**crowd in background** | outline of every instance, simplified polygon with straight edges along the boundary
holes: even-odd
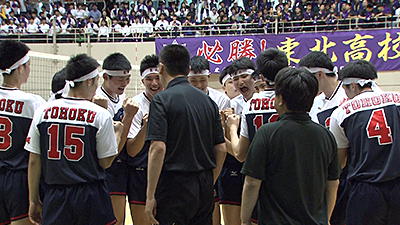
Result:
[[[74,2],[32,3],[21,1],[4,1],[0,6],[1,35],[34,33],[51,34],[55,31],[60,34],[69,34],[75,27],[79,31],[102,37],[109,37],[111,33],[117,34],[125,37],[157,37],[170,35],[175,36],[193,35],[198,34],[213,35],[241,34],[245,32],[256,33],[265,33],[272,32],[273,23],[277,20],[280,22],[278,31],[291,32],[310,31],[314,30],[313,26],[318,25],[318,30],[330,30],[354,28],[364,28],[385,27],[385,23],[395,21],[395,15],[400,15],[399,0],[301,0],[289,1],[279,0],[275,1],[265,0],[239,0],[235,1],[227,0],[203,0],[188,2],[188,0],[164,1],[140,0],[127,2],[119,1],[94,2],[87,4]]]

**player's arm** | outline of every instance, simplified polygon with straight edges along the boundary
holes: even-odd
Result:
[[[336,202],[338,186],[339,185],[339,181],[338,179],[336,180],[329,180],[327,181],[326,192],[327,205],[328,213],[328,219],[330,220],[334,207]]]
[[[248,138],[242,136],[238,137],[237,131],[239,126],[240,116],[233,114],[235,115],[232,115],[228,116],[227,123],[228,128],[229,126],[231,142],[231,147],[235,157],[236,157],[238,161],[243,162],[246,158],[247,153],[250,145],[250,142]]]
[[[148,215],[149,219],[152,224],[158,224],[158,221],[155,220],[155,212],[156,204],[155,193],[157,185],[161,172],[163,165],[164,160],[166,151],[166,146],[165,142],[161,141],[152,141],[150,146],[148,158],[148,173],[146,206],[145,210],[147,215]]]
[[[259,191],[262,181],[253,177],[246,175],[244,183],[243,191],[242,196],[241,215],[242,225],[251,225],[251,216],[258,199]]]
[[[339,160],[341,167],[343,168],[345,167],[347,162],[348,148],[338,148],[338,152]]]
[[[216,161],[216,166],[213,170],[214,180],[214,184],[218,178],[223,166],[225,160],[227,149],[226,151],[226,147],[225,143],[221,143],[214,146],[214,148],[213,148]]]
[[[122,130],[119,142],[117,142],[118,146],[118,151],[120,152],[124,146],[126,142],[129,131],[132,121],[133,118],[137,112],[139,108],[139,107],[138,103],[134,102],[131,98],[126,98],[123,103],[124,112],[124,116],[122,120],[122,124],[124,125]]]
[[[28,169],[28,176],[29,198],[30,205],[29,212],[29,217],[32,223],[41,223],[41,216],[42,208],[39,196],[39,186],[41,171],[41,163],[40,154],[30,153]]]
[[[145,142],[146,132],[147,128],[148,114],[146,114],[143,118],[143,125],[140,130],[134,138],[128,138],[127,143],[127,151],[130,156],[133,157],[140,152],[143,147]],[[135,126],[135,124],[130,125],[133,126]]]

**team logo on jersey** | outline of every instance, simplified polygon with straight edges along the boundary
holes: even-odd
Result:
[[[26,143],[29,144],[30,144],[31,137],[27,137],[26,139]]]

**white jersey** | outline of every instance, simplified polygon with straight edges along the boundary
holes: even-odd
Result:
[[[102,96],[107,98],[108,102],[108,107],[107,109],[115,120],[117,121],[121,121],[122,119],[122,117],[118,119],[115,118],[115,116],[122,116],[123,114],[123,102],[125,98],[125,93],[122,93],[124,94],[118,96],[117,99],[114,98],[106,92],[102,86],[100,86],[96,91],[96,95]]]
[[[208,87],[207,86],[207,91],[209,96],[218,106],[219,110],[224,110],[230,107],[230,99],[224,94],[212,88]]]
[[[241,94],[230,100],[230,107],[235,109],[234,110],[235,114],[240,115],[242,114],[243,108],[247,102],[242,94]]]
[[[118,151],[114,131],[112,118],[109,112],[103,108],[87,100],[67,97],[46,103],[36,110],[32,122],[29,132],[25,149],[30,152],[41,155],[42,165],[42,170],[48,184],[70,184],[92,182],[98,180],[104,180],[106,177],[104,170],[98,165],[98,159],[106,158],[117,155]]]
[[[146,96],[145,92],[143,92],[133,97],[132,99],[139,104],[139,109],[137,113],[135,115],[132,121],[132,123],[129,131],[128,138],[134,138],[138,134],[142,127],[142,123],[143,119],[144,116],[149,113],[150,101],[148,97]]]
[[[314,99],[314,103],[310,112],[310,116],[314,122],[318,123],[326,127],[329,127],[330,123],[330,118],[333,111],[340,105],[348,99],[348,98],[342,86],[342,83],[339,83],[335,90],[330,98],[327,98],[323,93],[319,95]]]
[[[45,100],[39,96],[24,92],[15,88],[10,88],[0,87],[0,135],[1,139],[0,146],[0,168],[5,168],[14,170],[21,169],[26,169],[28,166],[28,162],[29,154],[23,150],[24,145],[34,113],[37,108],[45,103]]]
[[[264,124],[276,121],[278,115],[274,106],[275,96],[275,91],[267,90],[259,93],[255,93],[252,98],[248,101],[243,109],[241,116],[241,124],[240,135],[247,138],[251,141],[253,138],[257,130]]]

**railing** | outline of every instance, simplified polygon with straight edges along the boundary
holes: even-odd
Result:
[[[49,34],[40,34],[36,33],[28,34],[17,33],[15,34],[1,35],[0,39],[15,39],[27,43],[73,43],[114,42],[126,42],[149,41],[153,41],[157,38],[197,37],[212,36],[263,34],[293,33],[304,32],[323,32],[346,31],[362,29],[389,29],[399,27],[399,22],[398,17],[380,17],[373,21],[366,21],[359,18],[331,20],[327,22],[323,20],[295,21],[285,22],[276,20],[273,22],[260,24],[252,23],[246,23],[195,25],[177,27],[166,30],[155,30],[151,33],[136,32],[127,34],[116,32],[111,32],[107,36],[99,36],[95,33],[89,33],[86,29],[78,28],[68,29],[68,33],[61,33],[55,30]]]

